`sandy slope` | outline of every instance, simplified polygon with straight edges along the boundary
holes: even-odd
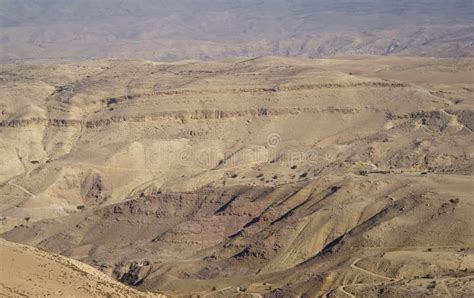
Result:
[[[29,246],[13,243],[0,239],[0,294],[12,297],[15,296],[44,296],[63,297],[66,295],[70,297],[104,297],[112,295],[118,297],[144,297],[153,296],[152,294],[139,292],[115,281],[109,277],[89,266],[77,261],[61,256],[45,252]]]

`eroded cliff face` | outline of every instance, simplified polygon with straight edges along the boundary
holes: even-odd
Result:
[[[368,294],[383,291],[396,295],[408,290],[415,294],[470,293],[473,265],[472,201],[473,91],[471,59],[372,58],[352,60],[313,60],[261,58],[248,60],[165,63],[111,60],[47,66],[2,66],[1,79],[0,157],[4,166],[0,169],[2,237],[84,261],[122,282],[145,289],[159,290],[169,294],[211,293],[229,295],[246,293],[301,294],[317,295]],[[431,261],[435,268],[422,265]]]

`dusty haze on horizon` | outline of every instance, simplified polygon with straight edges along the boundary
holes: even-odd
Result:
[[[207,59],[231,57],[251,57],[272,55],[283,56],[297,56],[313,58],[347,55],[395,55],[453,57],[472,56],[474,52],[474,8],[471,0],[443,1],[386,1],[275,0],[271,1],[190,0],[173,1],[167,0],[139,0],[135,1],[115,0],[94,1],[88,0],[50,0],[24,1],[0,0],[0,62],[52,62],[104,58],[135,58],[170,61],[184,59]]]

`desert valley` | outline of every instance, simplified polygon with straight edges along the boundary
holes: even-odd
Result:
[[[266,297],[474,297],[474,3],[470,0],[19,0],[0,0],[0,297]]]
[[[66,269],[64,263],[82,262],[102,286],[83,285],[91,291],[109,292],[114,279],[146,295],[182,295],[258,297],[329,296],[440,296],[465,297],[474,295],[474,207],[472,171],[474,104],[473,60],[469,58],[446,59],[397,57],[369,57],[308,60],[299,58],[265,57],[253,59],[233,58],[210,61],[189,60],[166,63],[137,60],[101,60],[49,65],[2,65],[0,74],[2,91],[0,133],[2,239],[2,256],[20,252],[29,258],[52,260],[43,268],[53,277]],[[2,280],[0,291],[7,295],[34,293],[18,282],[13,287]]]

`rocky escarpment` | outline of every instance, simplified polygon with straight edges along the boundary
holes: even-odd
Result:
[[[154,113],[150,115],[133,117],[127,116],[113,116],[107,119],[99,119],[90,121],[61,119],[31,119],[5,120],[0,123],[0,127],[6,127],[13,128],[35,126],[70,127],[76,127],[95,128],[121,122],[141,122],[165,120],[207,120],[233,118],[248,117],[261,117],[287,115],[296,115],[302,113],[310,114],[331,113],[352,114],[361,112],[361,110],[348,108],[329,108],[325,109],[306,107],[298,108],[284,108],[278,109],[266,108],[262,108],[251,110],[234,111],[230,110],[226,111],[220,110],[171,111]],[[379,109],[368,109],[368,111],[381,112]]]
[[[63,254],[82,259],[127,284],[149,288],[164,274],[172,273],[184,280],[209,280],[238,275],[251,275],[263,282],[269,280],[265,274],[277,270],[287,270],[285,274],[290,274],[290,269],[324,265],[334,269],[336,263],[332,259],[349,250],[353,253],[379,247],[397,247],[402,242],[414,247],[424,244],[423,235],[429,235],[435,231],[449,232],[453,235],[443,240],[440,245],[462,245],[462,240],[455,240],[462,228],[458,225],[442,225],[445,219],[456,215],[465,208],[471,208],[465,194],[460,197],[450,195],[448,199],[442,193],[443,185],[426,193],[424,188],[431,183],[419,185],[413,184],[418,178],[402,177],[395,180],[388,179],[381,174],[354,178],[336,177],[319,179],[303,183],[272,188],[238,187],[219,189],[208,189],[187,193],[165,193],[147,188],[130,201],[94,210],[86,210],[69,218],[69,224],[78,223],[74,230],[55,221],[44,221],[20,227],[1,236],[17,241],[26,235],[44,249],[55,251],[60,247]],[[409,222],[415,218],[432,223],[421,228],[416,225],[404,225],[405,220]],[[386,229],[398,236],[393,238],[384,238],[381,233]],[[45,238],[44,229],[56,231]],[[299,282],[312,280],[311,275]],[[321,286],[325,278],[316,282]],[[351,206],[350,210],[342,206]]]

